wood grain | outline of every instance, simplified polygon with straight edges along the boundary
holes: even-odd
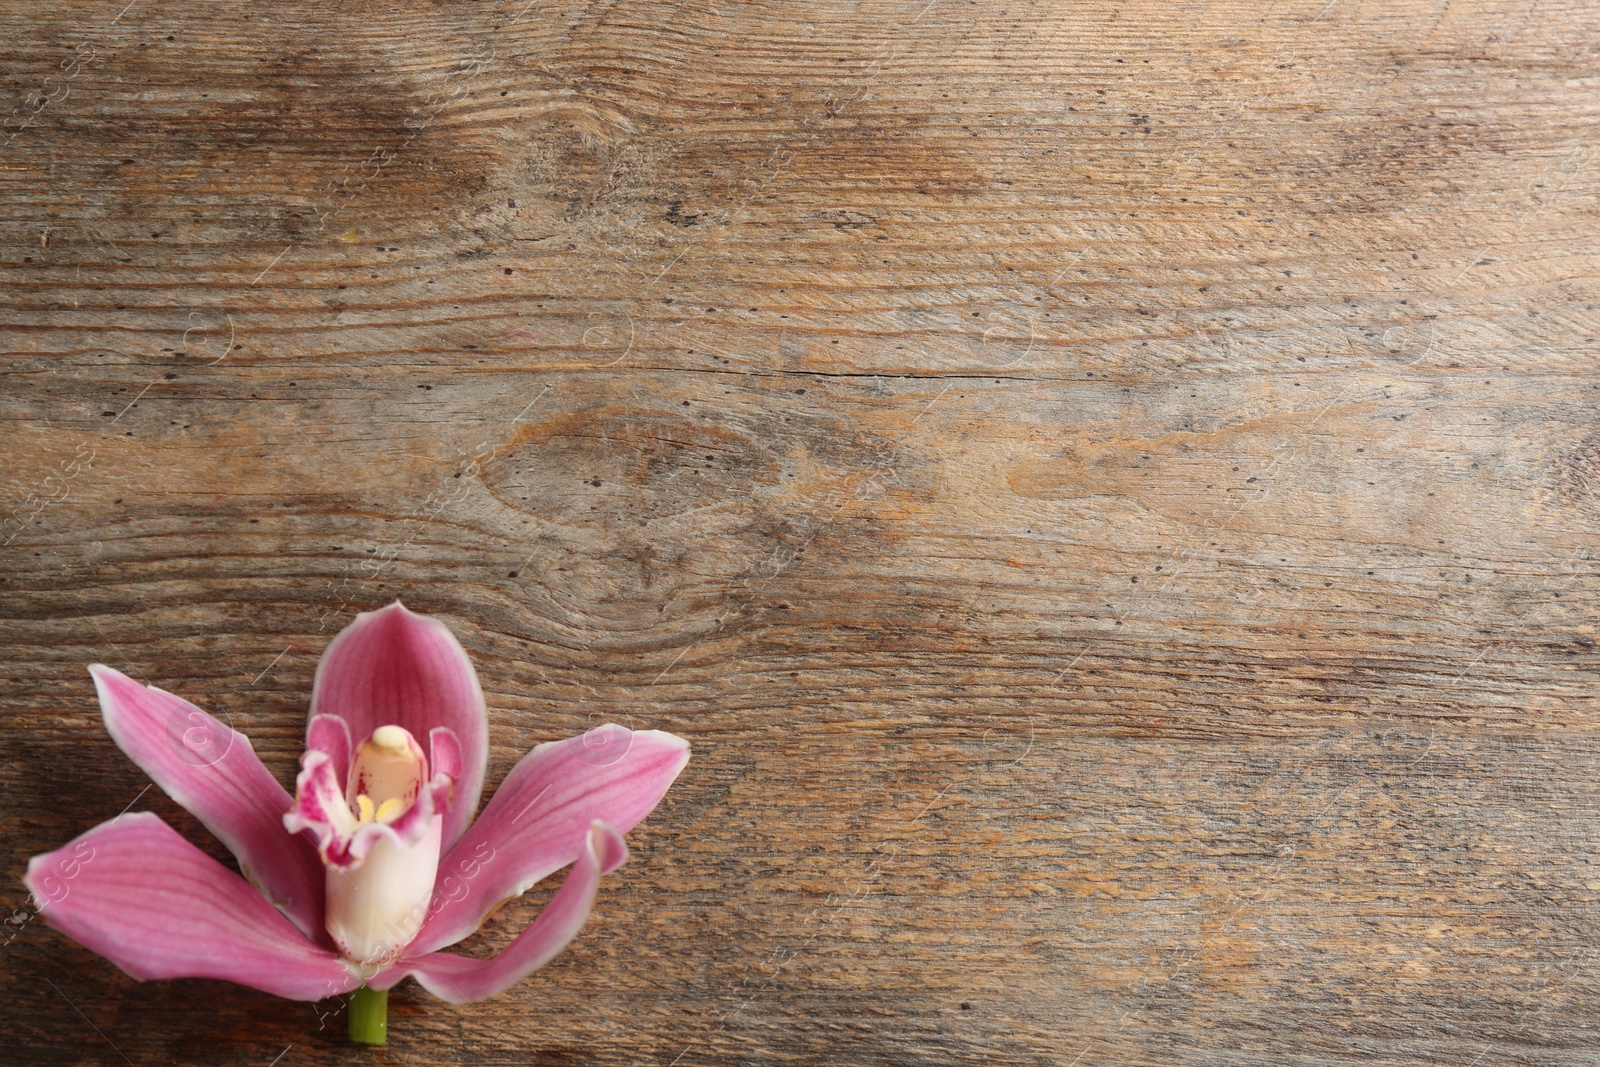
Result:
[[[7,1061],[22,1064],[1253,1064],[1580,1064],[1592,1058],[1600,1000],[1594,947],[1600,478],[1596,52],[1600,7],[1571,0],[1288,0],[1282,3],[594,2],[418,4],[7,3],[0,4],[0,301],[4,301],[1,772],[10,925],[2,973]],[[567,954],[501,999],[456,1009],[409,985],[395,994],[387,1050],[349,1049],[337,1000],[309,1006],[202,981],[139,984],[27,914],[24,863],[132,804],[226,854],[119,754],[102,729],[84,665],[101,660],[224,714],[289,783],[317,655],[354,614],[395,599],[448,620],[475,660],[491,705],[491,786],[529,746],[610,718],[690,736],[696,754]],[[508,939],[549,895],[543,886],[496,917],[480,945]]]

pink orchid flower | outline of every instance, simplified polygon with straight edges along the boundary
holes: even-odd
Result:
[[[464,650],[443,624],[395,604],[359,617],[330,643],[316,670],[306,742],[294,799],[256,757],[248,739],[179,697],[144,686],[103,665],[91,666],[108,732],[124,753],[233,852],[244,879],[188,842],[153,813],[124,814],[95,827],[61,849],[31,859],[25,880],[47,922],[140,980],[197,977],[225,979],[283,997],[311,1001],[359,989],[386,990],[410,975],[439,998],[458,1003],[491,997],[543,966],[573,939],[588,916],[601,877],[628,857],[622,835],[651,812],[688,760],[689,743],[671,734],[606,725],[579,737],[536,746],[519,761],[474,822],[487,762],[487,712],[478,681]],[[474,932],[496,907],[569,863],[575,865],[540,916],[499,953],[485,960],[439,951]]]

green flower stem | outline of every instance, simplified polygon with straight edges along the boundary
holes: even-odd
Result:
[[[384,1046],[387,1040],[387,990],[376,990],[363,986],[354,991],[350,996],[347,1008],[349,1015],[349,1037],[353,1043]]]

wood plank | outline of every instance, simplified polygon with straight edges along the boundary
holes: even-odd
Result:
[[[317,655],[354,614],[395,600],[447,620],[477,664],[491,710],[490,785],[529,747],[609,719],[683,733],[696,754],[567,953],[501,998],[458,1009],[408,983],[393,995],[387,1062],[413,1064],[1522,1064],[1586,1063],[1600,994],[1593,976],[1596,553],[1600,498],[1594,5],[1570,0],[1117,4],[579,2],[245,6],[0,3],[9,57],[0,87],[0,412],[7,477],[0,495],[0,786],[10,886],[3,1010],[15,1063],[353,1063],[338,999],[309,1006],[199,980],[138,984],[31,916],[19,879],[27,861],[129,806],[155,811],[222,860],[228,854],[118,753],[101,726],[84,665],[100,660],[224,715],[290,785]],[[543,885],[495,916],[474,951],[503,945],[550,896]]]

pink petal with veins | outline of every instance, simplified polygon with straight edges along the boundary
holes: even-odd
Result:
[[[488,959],[476,959],[440,952],[409,956],[372,979],[369,984],[378,989],[388,989],[409,974],[437,997],[456,1004],[492,997],[546,965],[576,936],[590,913],[601,876],[614,870],[626,860],[628,853],[618,829],[596,819],[585,833],[582,852],[572,871],[538,918],[499,953]]]
[[[249,878],[303,930],[312,936],[321,936],[325,876],[315,850],[305,838],[285,836],[282,817],[292,800],[256,756],[248,739],[183,699],[159,689],[147,687],[106,666],[95,664],[89,668],[96,685],[107,730],[117,744],[166,794],[201,821],[236,857]]]
[[[362,613],[331,642],[317,665],[311,706],[312,714],[336,714],[347,722],[352,738],[367,738],[381,725],[399,725],[416,737],[429,736],[433,727],[446,726],[456,735],[461,773],[455,782],[455,798],[444,818],[443,843],[448,849],[462,833],[476,811],[487,758],[487,712],[476,674],[461,645],[442,622],[407,611],[398,601],[378,611]]]
[[[153,813],[126,814],[95,827],[59,850],[32,858],[24,880],[41,905],[41,915],[51,925],[140,980],[198,977],[225,979],[289,999],[311,1001],[346,992],[362,984],[358,975],[336,954],[311,942],[243,880],[181,837]]]
[[[604,820],[626,834],[656,806],[689,758],[689,742],[662,731],[632,731],[610,723],[581,736],[537,746],[518,762],[465,835],[442,859],[428,920],[411,946],[415,952],[425,952],[455,943],[475,931],[491,910],[582,855],[593,820]]]

